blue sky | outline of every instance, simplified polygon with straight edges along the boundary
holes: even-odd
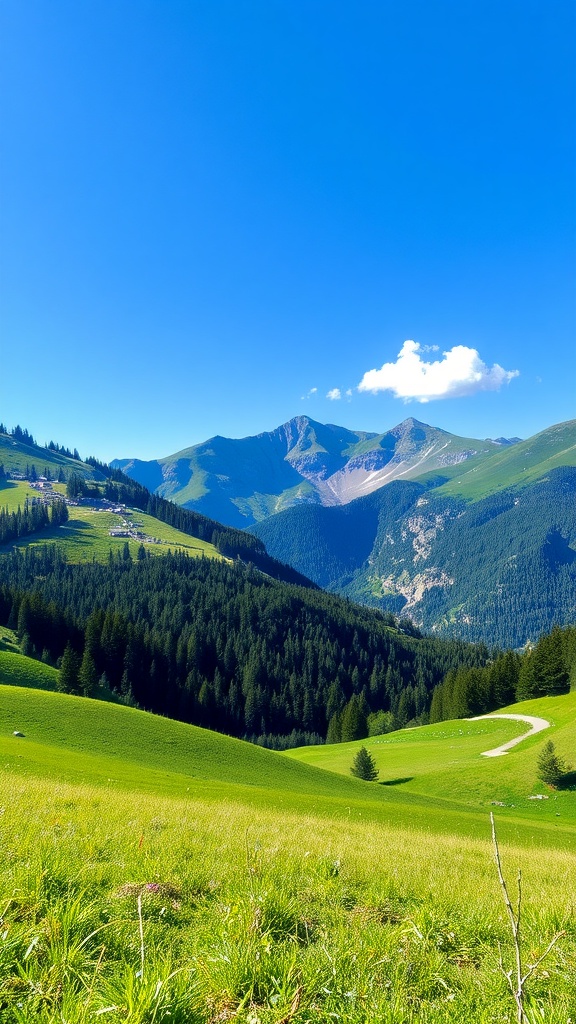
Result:
[[[1,345],[0,420],[100,457],[160,457],[218,433],[235,437],[258,433],[299,414],[359,429],[383,431],[410,415],[465,436],[528,435],[575,414],[576,379],[575,332],[575,72],[576,8],[572,0],[417,0],[346,3],[335,0],[55,0],[2,0],[0,7],[0,321]]]

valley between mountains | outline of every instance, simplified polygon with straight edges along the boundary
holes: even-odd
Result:
[[[526,441],[515,438],[483,441],[455,436],[411,418],[382,434],[353,432],[298,416],[273,432],[239,440],[217,437],[156,462],[144,463],[123,459],[113,463],[134,479],[183,506],[212,515],[230,525],[246,527],[265,543],[268,552],[322,587],[362,603],[406,617],[428,632],[519,647],[554,625],[572,622],[576,617],[576,420],[555,425]]]
[[[576,665],[573,424],[558,425],[528,442],[435,442],[433,429],[408,420],[390,442],[381,435],[342,435],[336,427],[317,429],[306,469],[332,461],[331,484],[313,491],[243,531],[153,492],[118,468],[56,445],[42,446],[23,428],[0,428],[0,834],[5,868],[0,875],[0,1024],[227,1024],[509,1024],[518,1006],[506,978],[520,956],[524,1023],[568,1024],[576,1005],[575,857],[576,811]],[[506,878],[521,870],[521,942],[515,945],[496,873],[489,815],[493,814]],[[363,462],[362,488],[395,472],[396,478],[357,498],[335,502],[343,443]],[[372,782],[351,775],[360,754],[373,765]],[[372,470],[387,445],[392,467]],[[526,720],[546,725],[526,733]]]

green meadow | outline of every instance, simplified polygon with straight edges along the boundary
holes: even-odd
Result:
[[[569,762],[576,752],[576,691],[562,696],[531,700],[500,709],[496,714],[508,713],[540,717],[550,722],[551,730],[530,736],[514,749],[498,757],[484,758],[481,754],[528,732],[530,727],[522,722],[493,718],[478,721],[456,720],[342,744],[303,748],[287,751],[286,755],[303,763],[348,776],[355,752],[364,745],[373,757],[379,772],[378,782],[387,788],[401,790],[404,795],[440,799],[450,803],[464,803],[468,809],[499,807],[499,814],[509,820],[534,821],[540,827],[545,821],[559,832],[566,824],[570,831],[576,826],[576,791],[553,792],[542,786],[537,777],[536,765],[537,753],[548,738],[552,738],[558,752]],[[548,795],[548,800],[532,800],[537,794]]]
[[[5,546],[4,550],[14,547],[25,548],[56,541],[70,562],[93,561],[105,561],[111,553],[122,552],[127,541],[133,559],[137,557],[140,541],[129,538],[111,537],[108,530],[123,527],[123,517],[118,514],[84,505],[69,506],[69,521],[62,526],[37,533]],[[145,544],[146,551],[152,554],[162,554],[169,550],[186,552],[193,557],[223,558],[211,544],[186,534],[137,509],[129,513],[131,519],[142,533],[161,542]],[[6,481],[0,489],[0,505],[12,511],[24,506],[25,499],[38,497],[38,493],[26,482]],[[53,489],[65,493],[65,485],[56,484]]]
[[[517,1019],[502,971],[514,965],[510,931],[493,861],[488,812],[495,812],[504,870],[513,888],[520,867],[523,887],[523,951],[527,963],[534,963],[558,933],[560,938],[526,984],[526,1021],[565,1024],[575,1019],[576,995],[576,793],[539,786],[535,777],[535,756],[548,735],[566,755],[573,749],[576,695],[527,702],[513,711],[547,717],[552,728],[496,759],[481,758],[481,753],[520,733],[525,726],[508,721],[451,722],[365,740],[380,768],[379,783],[362,783],[348,772],[357,743],[276,753],[201,729],[120,706],[29,688],[31,661],[11,651],[9,636],[0,658],[0,688],[1,842],[4,868],[0,877],[0,1021],[80,1024],[88,1021],[270,1024],[348,1022],[498,1024]],[[528,801],[537,792],[549,800]]]
[[[0,464],[4,466],[5,472],[12,472],[25,473],[26,467],[34,467],[38,476],[44,473],[46,468],[49,468],[53,476],[57,476],[60,469],[67,473],[74,472],[86,478],[94,478],[96,474],[92,466],[62,454],[35,444],[31,445],[16,440],[13,436],[0,433]]]

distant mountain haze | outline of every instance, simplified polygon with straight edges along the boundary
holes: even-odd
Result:
[[[241,439],[232,439],[219,436],[159,460],[117,459],[111,464],[163,497],[234,527],[248,527],[288,508],[304,504],[339,506],[371,493],[397,479],[413,479],[425,473],[443,471],[473,458],[481,462],[496,451],[515,443],[518,439],[483,440],[460,437],[410,417],[389,431],[379,434],[363,431],[352,431],[336,425],[319,423],[306,416],[297,416],[273,431]]]

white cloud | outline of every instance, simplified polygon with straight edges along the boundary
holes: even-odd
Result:
[[[312,396],[318,391],[317,387],[313,387],[305,394],[301,396],[301,400],[306,400]]]
[[[339,388],[330,389],[325,397],[332,401],[340,400],[342,396],[341,397],[341,392]]]
[[[488,367],[481,359],[477,350],[460,344],[442,353],[443,359],[429,362],[422,359],[421,354],[428,350],[415,341],[406,340],[395,363],[385,363],[379,370],[375,369],[365,372],[357,390],[370,392],[391,391],[397,397],[405,401],[414,400],[423,403],[433,400],[468,396],[480,391],[498,391],[502,385],[520,374],[517,370],[507,371],[498,364]]]

